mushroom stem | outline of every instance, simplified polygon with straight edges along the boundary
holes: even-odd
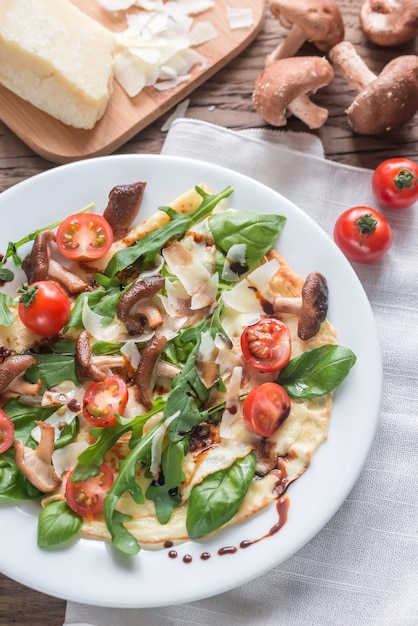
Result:
[[[61,481],[57,476],[51,462],[54,445],[55,430],[53,425],[42,421],[34,421],[39,426],[41,433],[40,443],[35,450],[29,447],[24,445],[23,441],[19,439],[15,441],[14,445],[16,456],[16,464],[22,472],[36,488],[45,493],[54,491],[59,485]]]
[[[143,350],[140,361],[135,376],[135,383],[138,389],[141,403],[148,409],[152,409],[151,384],[151,380],[154,369],[161,354],[164,349],[167,340],[165,336],[155,333]]]
[[[289,32],[285,38],[266,58],[266,66],[278,59],[294,56],[306,41],[306,36],[304,30],[296,24],[293,24]]]
[[[333,47],[329,53],[329,57],[334,65],[349,82],[360,91],[364,89],[376,79],[377,75],[370,70],[358,54],[354,46],[349,41],[344,41]]]
[[[313,103],[307,95],[303,94],[291,102],[287,107],[287,111],[302,121],[311,129],[318,129],[328,120],[328,110]]]

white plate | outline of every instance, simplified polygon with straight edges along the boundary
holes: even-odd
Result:
[[[288,489],[290,504],[288,520],[279,532],[267,537],[245,549],[239,547],[242,540],[253,540],[268,534],[279,519],[274,505],[244,524],[218,533],[210,539],[187,543],[177,547],[178,558],[170,558],[167,550],[156,552],[142,551],[133,557],[119,554],[111,546],[101,542],[82,539],[69,548],[45,551],[36,546],[37,503],[18,505],[0,504],[0,568],[5,575],[41,592],[82,603],[125,608],[162,606],[192,601],[218,594],[255,578],[284,561],[311,539],[326,523],[341,505],[359,476],[374,436],[379,410],[382,380],[381,356],[373,316],[363,288],[350,265],[327,235],[302,211],[272,190],[235,172],[201,162],[163,156],[129,155],[103,157],[61,166],[29,179],[4,192],[0,197],[1,240],[0,250],[5,251],[8,241],[15,241],[35,229],[45,226],[95,201],[98,213],[106,207],[108,194],[113,186],[138,180],[148,181],[139,218],[143,218],[191,187],[204,181],[218,191],[231,184],[235,191],[228,203],[237,208],[276,212],[288,217],[277,248],[295,270],[304,276],[312,270],[321,271],[328,280],[330,295],[329,319],[338,331],[338,342],[354,350],[358,360],[349,376],[337,392],[327,440],[317,451],[307,472]],[[236,552],[221,555],[217,552],[224,547],[237,547]],[[206,561],[200,557],[205,551],[211,555]],[[191,563],[184,562],[184,556],[191,556]]]

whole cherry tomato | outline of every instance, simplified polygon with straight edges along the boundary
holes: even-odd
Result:
[[[414,202],[418,200],[418,165],[412,161],[406,158],[391,158],[380,163],[374,172],[372,179],[372,186],[375,196],[382,205],[393,208],[405,208],[411,206]]]
[[[264,437],[270,437],[277,431],[279,427],[288,416],[290,412],[290,399],[285,389],[280,385],[274,382],[266,382],[252,389],[248,394],[243,403],[243,418],[249,430],[257,435]]]
[[[70,215],[61,223],[57,231],[56,238],[56,243],[59,250],[66,258],[76,261],[88,261],[98,259],[104,256],[109,250],[113,242],[113,231],[110,225],[103,216],[97,214],[83,213]]]
[[[262,372],[266,372],[277,371],[283,368],[288,362],[290,358],[291,348],[291,342],[290,331],[285,323],[274,318],[263,318],[256,323],[245,328],[241,336],[241,346],[244,358],[251,366]]]
[[[384,257],[392,245],[392,231],[390,225],[387,221],[378,211],[366,206],[358,206],[349,209],[342,213],[337,220],[334,227],[334,239],[336,243],[348,259],[355,262],[366,264],[374,263]]]
[[[14,425],[10,417],[0,408],[0,454],[4,452],[10,448],[13,442],[14,438]]]
[[[122,415],[125,410],[128,399],[128,391],[126,383],[121,377],[115,375],[106,377],[103,381],[91,383],[85,392],[83,399],[83,415],[87,421],[99,427],[109,427],[117,424],[116,413]]]
[[[25,285],[18,290],[20,294],[18,310],[19,316],[23,324],[32,331],[43,336],[50,336],[59,332],[65,325],[69,319],[71,307],[69,298],[62,288],[57,284],[51,281],[37,281],[29,286]]]
[[[103,507],[104,499],[106,495],[113,483],[113,472],[107,464],[103,463],[100,468],[98,474],[87,479],[86,481],[72,482],[71,479],[72,474],[70,473],[67,480],[65,496],[68,504],[71,509],[79,515],[88,519],[92,519],[94,515],[103,511]]]

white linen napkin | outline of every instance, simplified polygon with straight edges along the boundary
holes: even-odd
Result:
[[[394,244],[385,259],[376,264],[354,266],[370,300],[377,324],[384,364],[384,392],[376,437],[361,476],[343,505],[321,532],[293,556],[270,572],[232,591],[202,601],[155,609],[113,609],[85,606],[71,602],[67,604],[65,626],[161,626],[187,624],[226,626],[239,625],[266,626],[410,626],[418,624],[418,332],[418,209],[416,205],[408,209],[387,211],[394,233]],[[174,122],[169,131],[163,149],[163,154],[186,156],[223,165],[255,178],[281,193],[315,219],[331,237],[336,218],[344,210],[357,204],[376,205],[371,190],[371,171],[330,162],[325,158],[320,140],[313,135],[286,131],[260,130],[232,131],[203,122],[183,118]]]

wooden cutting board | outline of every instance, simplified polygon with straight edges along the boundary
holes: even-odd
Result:
[[[194,48],[207,59],[207,66],[203,69],[199,66],[193,68],[190,79],[177,87],[166,91],[159,91],[154,88],[147,88],[131,99],[115,80],[114,90],[105,114],[92,130],[79,130],[65,125],[16,96],[4,87],[0,86],[0,119],[24,142],[35,152],[50,161],[57,163],[64,163],[90,157],[109,154],[188,96],[197,87],[214,74],[242,51],[254,40],[261,28],[264,15],[265,0],[215,0],[214,8],[196,17],[196,21],[211,21],[218,34],[217,38]],[[123,12],[109,13],[93,0],[71,0],[74,4],[113,31],[120,31],[127,27]],[[230,29],[226,12],[227,6],[252,9],[253,23],[249,28]]]

